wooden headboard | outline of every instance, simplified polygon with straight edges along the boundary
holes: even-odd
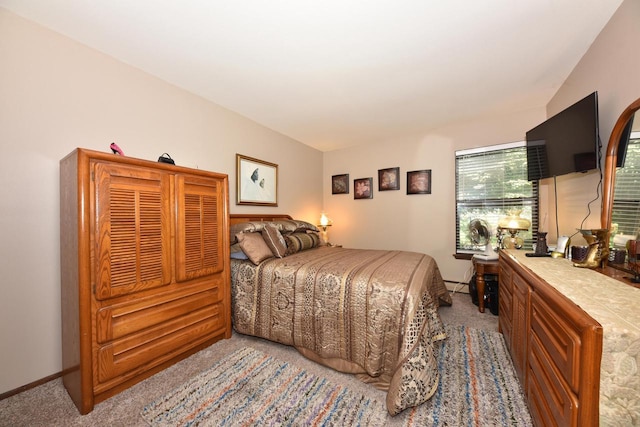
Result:
[[[282,214],[230,214],[230,226],[240,223],[244,222],[257,221],[269,221],[287,219],[293,219],[290,215]]]

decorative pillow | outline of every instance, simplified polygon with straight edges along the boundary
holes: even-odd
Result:
[[[261,232],[268,224],[272,224],[278,227],[282,234],[286,234],[294,232],[313,231],[317,232],[320,230],[314,225],[305,221],[297,220],[281,219],[283,220],[265,221],[254,221],[235,224],[230,227],[230,244],[233,244],[237,242],[236,234],[243,232],[245,233],[256,232]]]
[[[235,243],[230,246],[230,258],[235,259],[247,260],[248,256],[243,252],[241,247],[240,247],[239,243]]]
[[[275,257],[281,258],[286,255],[287,247],[286,243],[284,239],[277,226],[273,224],[267,224],[261,233],[264,240],[272,252]]]
[[[232,259],[245,260],[249,259],[247,255],[242,251],[238,251],[240,252],[233,252],[230,254],[230,258]]]
[[[319,229],[314,225],[305,221],[299,220],[291,220],[296,223],[297,228],[296,228],[295,232],[310,231],[319,232]]]
[[[237,237],[235,236],[239,233],[243,233],[258,232],[262,231],[269,222],[261,221],[253,221],[251,222],[246,222],[235,224],[230,227],[230,244],[233,244],[237,242]]]
[[[298,227],[298,223],[296,221],[287,219],[283,219],[279,220],[274,220],[270,223],[277,226],[283,235],[284,234],[291,233],[296,231]]]
[[[320,239],[318,234],[314,232],[298,232],[286,235],[285,234],[284,238],[287,244],[287,248],[286,255],[290,255],[299,252],[303,250],[314,248],[320,245]]]
[[[249,258],[256,265],[265,260],[274,256],[262,237],[261,233],[253,232],[247,233],[238,233],[236,237],[242,250]]]

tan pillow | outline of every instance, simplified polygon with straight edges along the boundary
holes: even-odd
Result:
[[[263,238],[267,245],[270,249],[274,256],[281,258],[285,256],[287,249],[286,243],[277,226],[271,224],[267,224],[261,233]]]
[[[267,245],[262,237],[261,233],[254,232],[250,233],[238,233],[236,237],[242,250],[249,258],[256,265],[265,260],[274,256],[271,250]]]

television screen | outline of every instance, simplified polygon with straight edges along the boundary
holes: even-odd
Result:
[[[563,175],[570,173],[589,171],[598,167],[599,138],[598,125],[598,112],[597,91],[593,93],[552,117],[526,133],[528,176],[529,181]]]

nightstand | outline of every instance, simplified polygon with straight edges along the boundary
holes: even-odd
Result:
[[[499,275],[499,264],[498,260],[484,260],[476,258],[472,258],[472,260],[476,274],[476,280],[478,299],[478,305],[480,313],[484,313],[485,309],[484,297],[485,289],[485,274],[493,274],[497,276]]]

